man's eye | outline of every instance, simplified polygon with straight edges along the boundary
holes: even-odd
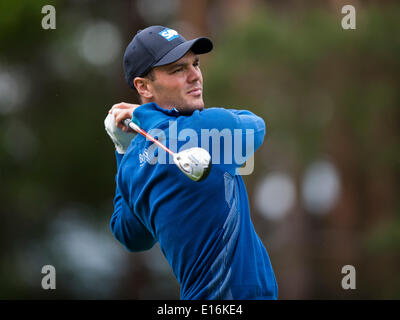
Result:
[[[183,68],[180,68],[176,69],[172,72],[175,73],[179,72],[183,70]]]
[[[200,65],[200,63],[198,62],[196,62],[192,65],[195,67],[199,67]]]

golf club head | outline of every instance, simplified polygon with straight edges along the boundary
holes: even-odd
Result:
[[[194,147],[182,151],[178,153],[174,154],[173,160],[180,170],[193,181],[200,181],[205,179],[208,175],[211,169],[211,157],[208,151],[202,148]]]

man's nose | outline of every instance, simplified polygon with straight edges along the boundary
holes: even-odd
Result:
[[[192,82],[199,81],[201,78],[201,72],[199,67],[191,66],[189,70],[188,81],[188,82]]]

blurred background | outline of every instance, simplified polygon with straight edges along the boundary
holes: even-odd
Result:
[[[400,299],[400,148],[400,69],[399,6],[396,1],[206,0],[138,0],[110,1],[76,0],[50,1],[8,0],[0,3],[0,299],[179,299],[179,286],[158,245],[146,252],[128,253],[113,237],[108,223],[113,211],[115,163],[112,143],[105,132],[103,122],[109,108],[120,101],[136,103],[136,96],[123,80],[122,57],[126,46],[138,30],[154,24],[167,26],[177,30],[188,39],[204,35],[214,39],[214,51],[201,57],[206,106],[248,109],[261,116],[267,123],[268,132],[264,144],[255,154],[255,172],[245,177],[254,226],[269,253],[278,282],[280,299]],[[348,3],[356,8],[356,30],[343,30],[341,8]],[[56,290],[43,290],[41,285],[43,265],[53,265],[56,269]],[[43,30],[41,8],[48,3],[56,8],[56,29]],[[356,268],[356,290],[344,290],[341,285],[345,264]]]

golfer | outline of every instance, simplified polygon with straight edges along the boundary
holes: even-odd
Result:
[[[123,61],[126,80],[129,86],[138,92],[141,105],[120,103],[111,108],[105,122],[106,130],[115,144],[117,168],[114,210],[110,224],[113,234],[129,251],[136,252],[150,249],[158,242],[162,251],[179,283],[181,299],[277,299],[278,291],[276,280],[268,254],[252,224],[246,188],[238,170],[263,142],[265,131],[264,120],[249,111],[223,108],[204,108],[203,95],[203,81],[198,55],[210,52],[213,47],[211,40],[203,37],[188,41],[175,30],[161,26],[152,26],[138,32],[126,48]],[[157,137],[160,142],[176,152],[192,147],[200,147],[206,149],[212,157],[212,167],[207,178],[198,182],[193,181],[183,174],[166,153],[143,136],[135,133],[124,126],[123,119],[131,119],[145,131]]]

